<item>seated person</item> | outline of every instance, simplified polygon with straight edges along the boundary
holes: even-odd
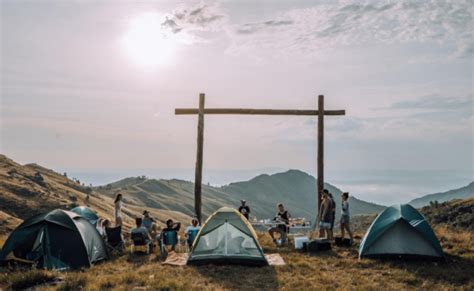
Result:
[[[180,222],[174,223],[172,219],[168,219],[166,222],[166,228],[163,229],[160,235],[160,245],[162,248],[161,243],[161,242],[163,238],[163,234],[166,232],[174,232],[176,233],[176,237],[179,230],[180,230],[181,224]],[[172,244],[171,247],[171,248],[174,252],[176,244]]]
[[[200,229],[199,223],[197,218],[193,218],[192,221],[191,225],[186,228],[185,231],[185,236],[189,247],[191,247],[196,237],[197,233]],[[190,234],[193,234],[193,237],[190,237]]]
[[[145,210],[143,213],[142,222],[143,226],[147,229],[151,237],[155,237],[157,235],[156,226],[155,220],[151,217],[149,211]]]
[[[130,230],[131,235],[138,233],[141,234],[144,239],[146,244],[150,243],[150,248],[152,248],[153,247],[152,240],[147,229],[142,225],[143,222],[141,217],[140,219],[139,217],[135,219],[136,225],[136,227]]]
[[[277,242],[274,236],[275,231],[276,232],[280,234],[281,241],[284,242],[286,241],[287,234],[289,227],[290,216],[289,212],[285,209],[283,204],[279,203],[277,206],[278,210],[277,214],[273,220],[276,222],[276,226],[272,227],[269,229],[269,233],[272,238],[273,242],[277,244]]]

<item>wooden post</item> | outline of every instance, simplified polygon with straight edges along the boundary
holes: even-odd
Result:
[[[324,95],[318,95],[318,110],[277,109],[263,109],[241,108],[204,108],[205,98],[205,94],[201,93],[200,96],[199,108],[175,108],[175,115],[198,115],[197,157],[196,161],[195,180],[195,209],[197,217],[200,222],[202,218],[201,203],[202,177],[203,149],[204,114],[231,114],[254,115],[288,115],[311,116],[318,116],[317,146],[317,192],[318,206],[317,213],[318,217],[321,203],[321,198],[324,187],[324,115],[330,116],[345,115],[345,110],[324,110]],[[317,228],[316,223],[313,228]]]
[[[205,97],[205,93],[200,93],[199,98],[198,126],[197,131],[198,129],[197,140],[197,153],[195,171],[195,183],[194,187],[195,199],[195,212],[198,220],[201,225],[202,219],[202,205],[201,201],[202,185],[202,178],[203,156],[203,145],[204,123],[204,117]]]
[[[319,218],[319,213],[321,206],[321,197],[324,187],[324,96],[319,94],[318,99],[318,116],[317,151],[317,178],[318,176],[317,186],[318,208],[317,213]]]

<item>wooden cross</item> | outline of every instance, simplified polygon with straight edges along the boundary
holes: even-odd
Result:
[[[197,218],[201,222],[202,215],[201,208],[202,175],[203,153],[204,127],[204,114],[229,114],[252,115],[287,115],[310,116],[318,116],[317,139],[317,190],[318,208],[317,213],[319,212],[321,201],[321,195],[324,188],[324,115],[345,115],[345,110],[324,110],[324,95],[318,95],[318,110],[312,110],[277,109],[256,109],[234,108],[205,108],[205,93],[199,94],[199,108],[179,108],[175,109],[175,115],[198,115],[197,153],[195,171],[195,182],[194,186],[195,198],[195,210]]]

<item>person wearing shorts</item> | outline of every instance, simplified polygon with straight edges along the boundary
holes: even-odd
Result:
[[[331,208],[331,204],[327,190],[322,192],[322,197],[321,208],[320,208],[318,220],[319,224],[319,237],[322,238],[324,237],[331,240],[332,239],[331,230],[330,232],[331,226],[332,217]]]
[[[344,238],[346,229],[349,234],[351,246],[353,242],[353,234],[350,228],[350,211],[348,199],[349,197],[349,192],[345,192],[341,194],[341,201],[342,199],[341,208],[341,217],[340,221],[341,229],[341,238]]]

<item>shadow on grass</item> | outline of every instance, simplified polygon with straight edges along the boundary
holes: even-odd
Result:
[[[227,265],[203,265],[193,267],[203,276],[209,279],[210,282],[215,283],[222,287],[224,289],[240,289],[244,288],[249,290],[256,289],[277,289],[278,285],[277,274],[274,267],[268,266],[261,267],[251,266]]]
[[[436,261],[406,260],[390,261],[389,264],[391,267],[403,269],[415,275],[418,279],[423,280],[428,279],[439,283],[443,282],[455,285],[464,285],[474,278],[474,259],[451,255],[446,255],[446,261],[442,261],[438,262]]]
[[[143,252],[136,252],[132,253],[128,253],[126,256],[126,261],[129,263],[136,265],[142,265],[147,263],[151,261],[152,260],[152,256],[151,254],[147,254]]]

